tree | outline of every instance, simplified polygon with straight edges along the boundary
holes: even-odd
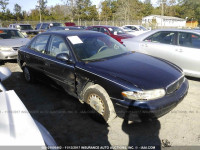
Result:
[[[0,0],[0,5],[3,13],[5,13],[7,5],[9,4],[9,0]]]
[[[92,6],[92,4],[90,0],[77,0],[75,6],[76,4],[75,13],[75,17],[78,21],[78,19],[85,20],[94,20],[92,19],[97,20],[98,18],[98,13],[95,5]]]
[[[103,1],[101,4],[102,9],[101,7],[102,11],[101,12],[101,20],[107,20],[105,21],[110,20],[112,19],[112,11],[110,7],[110,3],[107,1]]]
[[[22,19],[21,8],[21,6],[17,4],[14,5],[14,10],[17,21],[18,20]]]

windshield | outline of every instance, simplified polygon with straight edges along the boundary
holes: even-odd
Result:
[[[57,26],[63,26],[62,23],[52,23],[52,26],[56,27]]]
[[[98,34],[91,34],[89,35],[71,36],[69,36],[67,37],[71,43],[75,53],[78,59],[84,61],[96,61],[104,59],[109,59],[107,58],[120,55],[131,52],[128,49],[117,41],[110,37],[106,35]]]
[[[117,27],[110,27],[108,28],[111,33],[115,35],[124,34],[126,33],[121,29]]]
[[[32,30],[34,29],[30,26],[32,25],[20,25],[22,31],[23,30]]]
[[[11,39],[24,38],[24,36],[17,30],[0,30],[0,39]]]
[[[140,30],[147,31],[147,29],[145,27],[141,26],[139,26]]]

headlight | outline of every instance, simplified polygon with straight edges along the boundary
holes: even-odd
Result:
[[[122,95],[127,98],[129,99],[136,100],[151,100],[160,98],[164,96],[165,94],[165,90],[163,89],[154,89],[154,90],[138,91],[126,91],[122,92]]]
[[[0,47],[0,50],[3,51],[8,51],[13,49],[10,47]]]

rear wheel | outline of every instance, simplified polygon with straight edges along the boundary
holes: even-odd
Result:
[[[23,71],[24,77],[27,82],[32,83],[34,82],[34,78],[33,74],[27,66],[24,66]]]
[[[94,119],[98,119],[99,117],[99,115],[108,123],[113,120],[116,116],[116,115],[113,104],[109,96],[105,90],[104,88],[103,88],[99,85],[95,84],[88,87],[85,91],[84,96],[84,101],[98,114],[96,114],[92,112],[92,114],[90,114],[94,117],[92,118],[97,117]]]

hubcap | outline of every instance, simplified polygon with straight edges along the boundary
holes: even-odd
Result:
[[[104,105],[103,101],[99,96],[95,94],[91,94],[88,98],[88,102],[92,108],[96,110],[97,112],[103,116],[104,116],[105,109],[103,108],[105,108]]]
[[[24,75],[26,80],[29,81],[30,81],[30,72],[29,71],[25,66],[24,71]]]

